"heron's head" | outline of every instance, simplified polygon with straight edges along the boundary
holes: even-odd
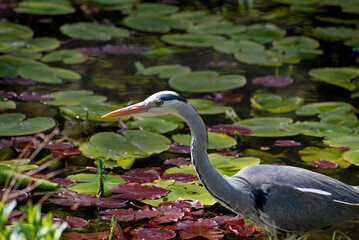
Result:
[[[123,108],[114,111],[104,115],[103,118],[109,117],[113,117],[129,115],[148,116],[154,116],[171,114],[178,115],[180,111],[184,106],[188,106],[190,104],[186,100],[177,93],[172,91],[162,91],[154,94],[149,97],[145,100],[139,103]]]

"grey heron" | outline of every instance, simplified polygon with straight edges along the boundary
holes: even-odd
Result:
[[[331,226],[344,221],[355,219],[359,217],[359,187],[349,185],[328,176],[297,167],[269,165],[255,165],[247,166],[231,177],[225,176],[217,172],[210,162],[207,153],[206,145],[207,139],[207,133],[204,122],[195,109],[180,95],[171,91],[162,91],[152,95],[142,102],[110,112],[102,117],[113,117],[127,115],[134,115],[151,116],[171,114],[181,117],[186,121],[191,131],[191,160],[198,176],[206,190],[220,203],[235,213],[239,214],[258,227],[271,232],[274,227],[280,231],[297,233]]]

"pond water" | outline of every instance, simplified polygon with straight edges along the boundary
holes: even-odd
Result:
[[[359,185],[358,174],[359,155],[355,151],[359,146],[337,149],[348,146],[339,144],[337,137],[348,135],[357,136],[358,132],[356,88],[358,84],[355,79],[359,77],[357,52],[345,42],[359,37],[359,33],[341,33],[339,27],[353,29],[358,23],[358,12],[347,13],[348,5],[340,5],[339,1],[282,1],[267,1],[261,0],[246,1],[238,6],[243,1],[162,1],[178,6],[180,11],[189,12],[207,10],[209,14],[221,16],[226,20],[242,26],[270,23],[285,31],[285,35],[269,40],[259,40],[278,33],[261,34],[262,29],[255,29],[251,40],[242,35],[237,38],[250,40],[272,51],[276,51],[274,42],[289,36],[308,36],[319,46],[312,48],[311,43],[299,40],[290,43],[270,58],[258,62],[259,57],[270,53],[260,51],[256,57],[246,44],[238,55],[224,53],[213,46],[205,47],[189,47],[172,45],[161,40],[161,36],[170,33],[146,32],[125,26],[122,21],[128,14],[115,10],[112,5],[102,6],[98,0],[93,6],[87,7],[86,1],[76,1],[77,14],[55,15],[39,15],[14,12],[12,7],[0,9],[0,22],[12,22],[28,26],[35,32],[34,37],[55,37],[62,43],[58,49],[74,49],[87,55],[87,61],[76,64],[67,64],[60,62],[48,62],[49,66],[71,70],[81,75],[81,79],[74,81],[66,80],[59,84],[37,83],[29,86],[9,85],[1,85],[1,90],[8,92],[36,92],[50,94],[58,91],[75,90],[90,90],[96,95],[107,96],[107,102],[122,106],[142,100],[156,91],[173,90],[180,92],[185,98],[210,99],[220,102],[215,96],[214,91],[182,91],[169,84],[168,78],[160,78],[156,75],[142,75],[134,63],[139,62],[146,68],[154,66],[177,64],[190,67],[192,72],[209,70],[216,71],[221,75],[233,74],[246,76],[247,82],[243,87],[230,89],[231,94],[240,94],[243,100],[231,101],[236,95],[227,94],[223,104],[232,108],[238,116],[234,121],[223,112],[211,115],[201,114],[208,126],[236,123],[250,128],[255,126],[240,120],[263,117],[290,118],[295,122],[310,121],[309,125],[296,134],[281,134],[265,131],[261,134],[261,130],[254,130],[254,134],[238,137],[238,144],[228,147],[233,151],[240,152],[242,156],[259,158],[262,164],[272,163],[296,166],[319,172],[353,185]],[[38,117],[49,117],[55,119],[60,135],[54,138],[79,145],[89,141],[90,137],[99,132],[113,132],[118,129],[116,124],[106,128],[98,121],[85,121],[83,117],[76,117],[76,113],[72,115],[49,102],[30,102],[13,99],[16,103],[16,109],[5,109],[3,113],[23,113],[27,118]],[[129,36],[106,41],[84,40],[69,37],[61,33],[59,29],[64,23],[83,22],[100,22],[118,26],[129,30]],[[105,231],[110,227],[108,221],[98,220],[99,214],[97,208],[81,207],[75,212],[66,207],[60,207],[46,202],[44,210],[50,210],[56,215],[65,217],[69,215],[90,220],[90,224],[78,232],[94,232]],[[130,168],[160,167],[165,170],[171,167],[162,163],[170,157],[190,156],[161,150],[161,153],[138,159],[134,163]],[[85,167],[95,167],[94,161],[89,157],[79,155],[67,157],[57,168],[76,167],[76,171],[70,168],[61,177],[87,171]],[[311,239],[331,239],[333,231],[339,229],[353,239],[359,235],[356,222],[350,222],[312,235]],[[271,86],[267,87],[251,82],[254,78],[274,75],[291,78],[293,83],[280,87]],[[300,106],[321,102],[338,102],[351,104],[351,109],[327,106],[313,114],[299,113]],[[314,74],[309,74],[313,69],[346,67],[351,72],[337,73],[326,72],[313,81]],[[260,232],[251,237],[239,237],[232,234],[226,235],[225,239],[265,239],[266,235]],[[275,140],[292,140],[301,144],[298,146],[275,146]],[[215,214],[231,214],[218,204],[206,209]],[[166,54],[143,54],[150,49],[157,49],[164,47],[174,52]],[[316,28],[336,25],[336,31],[328,33],[315,33]],[[162,134],[168,137],[180,133],[188,133],[188,129],[180,127]],[[296,103],[278,102],[273,100],[272,96],[279,96],[285,99],[297,97]],[[107,169],[109,173],[122,174],[128,170],[118,167]],[[354,153],[352,157],[343,159],[342,155],[351,149]],[[186,31],[172,28],[171,33],[185,33]],[[131,225],[126,222],[120,222],[123,230]],[[341,83],[352,84],[349,90]],[[40,159],[48,154],[43,153],[36,158]],[[80,10],[88,7],[89,14]],[[323,140],[331,141],[331,145],[326,144]],[[331,81],[342,77],[345,80]],[[0,52],[3,46],[0,38]],[[282,131],[291,131],[283,127]],[[143,223],[136,223],[137,228]],[[223,41],[216,44],[225,45]],[[323,122],[331,123],[326,126]],[[293,108],[287,111],[282,109]]]

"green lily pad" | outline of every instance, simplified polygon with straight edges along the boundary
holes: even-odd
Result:
[[[272,113],[281,113],[293,111],[303,104],[304,100],[303,98],[297,97],[293,97],[285,99],[284,100],[281,96],[269,93],[258,93],[253,96],[252,96],[250,100],[252,105],[254,108],[262,111],[266,111]]]
[[[226,40],[218,44],[214,45],[215,50],[225,53],[230,54],[238,52],[245,52],[254,53],[263,52],[265,49],[264,45],[248,40]]]
[[[205,11],[190,11],[188,12],[181,12],[171,15],[171,18],[175,20],[180,21],[182,20],[191,23],[200,23],[217,22],[221,20],[223,16],[219,15],[213,15],[209,14]]]
[[[86,59],[85,55],[80,52],[73,50],[61,50],[57,51],[49,53],[42,57],[41,61],[46,62],[52,62],[61,61],[65,63],[66,64],[75,64],[84,62]]]
[[[190,200],[194,201],[198,200],[204,205],[213,205],[216,201],[208,192],[205,188],[201,186],[188,183],[184,183],[176,181],[166,180],[162,180],[158,181],[146,185],[150,185],[158,187],[163,187],[169,189],[171,192],[164,197],[159,199],[151,200],[143,200],[144,203],[149,204],[153,206],[157,206],[162,203],[169,201],[175,201],[181,199],[186,200]]]
[[[0,101],[0,110],[1,108],[10,109],[15,109],[16,107],[16,103],[14,101],[10,100],[5,100],[7,101]]]
[[[84,99],[90,97],[90,101],[83,101],[78,105],[70,105],[60,107],[61,112],[65,113],[78,119],[88,120],[92,121],[109,122],[117,122],[118,117],[108,118],[101,118],[104,114],[108,113],[120,108],[120,106],[115,104],[105,103],[101,101],[95,101],[91,100],[91,97],[98,97],[100,96],[92,95],[84,95]]]
[[[242,25],[236,25],[231,22],[227,21],[222,21],[220,22],[203,22],[199,24],[194,25],[190,25],[187,29],[188,34],[189,33],[206,34],[222,34],[227,35],[240,33],[245,31],[247,27]]]
[[[317,27],[313,29],[313,34],[317,37],[327,40],[337,41],[346,40],[353,38],[358,38],[359,36],[359,30],[346,27]]]
[[[225,38],[220,36],[215,35],[203,34],[169,34],[161,36],[161,40],[167,43],[180,46],[195,47],[210,47],[215,45],[219,43],[224,40],[225,40]]]
[[[356,89],[356,85],[352,83],[352,79],[359,77],[359,70],[355,68],[316,68],[318,69],[313,69],[309,71],[309,75],[311,75],[314,79],[312,80],[325,82],[331,84],[348,89],[348,90],[352,91]]]
[[[359,136],[344,135],[346,136],[334,137],[330,137],[322,141],[325,143],[325,144],[330,146],[331,147],[337,147],[335,148],[344,147],[348,147],[352,150],[355,150],[359,149]]]
[[[303,148],[305,149],[298,151],[301,156],[301,157],[304,162],[309,162],[313,161],[314,162],[318,160],[327,160],[332,161],[338,164],[338,166],[342,168],[346,168],[350,166],[351,164],[343,159],[342,156],[343,152],[337,149],[333,148],[327,148],[309,147]]]
[[[33,33],[32,29],[24,25],[14,23],[6,22],[0,22],[0,39],[3,37],[8,37],[10,36],[16,39],[28,39],[32,38],[32,37],[34,33]]]
[[[196,110],[197,110],[199,114],[208,115],[226,113],[224,112],[229,111],[233,110],[233,108],[228,106],[225,106],[221,104],[210,101],[212,100],[200,99],[190,99],[188,100],[192,105]]]
[[[44,117],[40,117],[32,118],[25,120],[25,115],[18,113],[9,113],[5,114],[0,114],[0,136],[15,136],[28,135],[40,132],[45,131],[54,127],[56,122],[51,118]]]
[[[322,137],[333,137],[346,135],[351,133],[352,131],[353,130],[347,127],[334,124],[327,123],[321,122],[306,121],[304,122],[296,122],[295,126],[296,125],[302,127],[303,129],[301,132],[301,134],[309,136]]]
[[[67,188],[73,190],[71,191],[86,193],[97,194],[98,190],[97,176],[96,174],[92,174],[80,173],[82,174],[71,175],[67,176],[67,178],[77,182]],[[116,186],[116,185],[126,183],[122,178],[116,175],[104,174],[103,179],[104,195],[110,195],[109,190]]]
[[[96,158],[103,157],[105,160],[110,159],[117,161],[120,165],[122,160],[140,158],[147,157],[153,154],[162,152],[166,150],[170,147],[171,141],[167,138],[156,133],[146,131],[134,130],[126,130],[122,135],[110,132],[101,132],[97,133],[91,137],[89,142],[81,145],[79,149],[80,149],[85,157]],[[124,166],[121,167],[127,168],[132,167],[128,165]]]
[[[124,7],[120,7],[122,14],[129,15],[156,15],[154,16],[170,14],[179,11],[179,7],[172,5],[168,4],[150,3],[139,3],[141,4],[136,4],[134,9],[133,4],[129,4],[122,6]]]
[[[212,132],[208,132],[208,149],[218,149],[229,148],[236,145],[237,141],[233,138],[227,135],[219,133]],[[191,141],[191,136],[188,134],[176,134],[172,136],[173,140],[183,145],[190,145]]]
[[[7,170],[12,170],[17,171],[19,172],[32,170],[38,168],[38,166],[33,164],[28,164],[32,161],[29,159],[14,159],[10,160],[0,161],[0,169]]]
[[[359,150],[352,150],[344,152],[342,156],[344,160],[348,161],[350,163],[358,166],[359,164]]]
[[[40,52],[50,50],[56,48],[60,45],[59,41],[55,38],[49,37],[38,37],[40,38],[24,39],[15,40],[13,39],[0,39],[0,52],[6,53],[13,52]]]
[[[231,36],[232,39],[248,39],[256,41],[262,43],[267,43],[280,39],[285,36],[286,32],[286,31],[272,24],[267,23],[265,24],[255,24],[247,27],[246,31],[243,32],[238,34],[232,35]]]
[[[70,14],[75,12],[75,8],[74,8],[69,4],[63,4],[51,2],[39,1],[25,1],[19,3],[18,7],[14,9],[17,12],[30,14],[39,15],[55,15]]]
[[[242,152],[244,158],[245,157],[254,157],[260,159],[266,163],[280,163],[284,161],[282,159],[288,158],[287,157],[284,153],[274,154],[259,150],[255,149],[246,149]]]
[[[359,52],[359,39],[349,39],[351,40],[347,40],[344,44],[347,46],[353,47],[352,48],[352,50],[356,52]]]
[[[121,38],[126,37],[130,34],[127,30],[120,28],[112,26],[108,26],[102,25],[83,22],[79,22],[77,23],[65,24],[60,27],[61,32],[73,38],[77,38],[85,40],[93,40],[108,41],[112,39],[113,38]]]
[[[311,116],[319,114],[319,115],[328,114],[333,114],[337,113],[341,114],[345,114],[349,112],[354,109],[354,107],[348,103],[344,102],[315,102],[317,103],[313,103],[307,104],[302,106],[296,110],[296,114],[302,116]]]
[[[326,114],[322,116],[321,117],[321,122],[333,124],[341,126],[350,127],[348,128],[354,127],[358,124],[358,120],[355,114],[341,114],[338,113],[334,114]]]
[[[294,121],[290,118],[273,117],[262,117],[260,118],[255,118],[242,120],[235,123],[235,124],[247,127],[253,130],[254,132],[248,136],[267,137],[293,136],[300,134],[304,127],[305,126],[301,126],[291,123]]]
[[[273,42],[273,49],[283,52],[286,55],[292,54],[293,55],[298,55],[298,57],[303,58],[308,58],[312,56],[319,55],[323,53],[322,51],[317,49],[320,45],[318,41],[312,38],[304,36],[290,36],[292,37],[287,37]]]
[[[283,59],[281,59],[281,57],[277,52],[266,50],[267,51],[257,52],[237,52],[235,53],[235,57],[238,61],[249,64],[254,64],[268,66],[281,66],[283,63]]]
[[[107,100],[107,97],[100,95],[93,95],[93,92],[88,90],[69,90],[67,91],[61,91],[55,92],[49,95],[50,97],[54,97],[55,99],[56,100],[46,101],[46,104],[50,105],[59,106],[63,105],[70,106],[76,106],[86,102],[102,102]]]
[[[150,67],[143,69],[140,73],[147,76],[150,75],[159,75],[159,77],[163,79],[168,78],[179,75],[184,74],[191,72],[191,70],[189,67],[180,65],[179,64],[176,64],[172,65],[163,65]]]
[[[218,72],[214,71],[195,71],[197,72],[192,72],[185,74],[178,75],[170,78],[169,85],[173,88],[183,92],[212,92],[216,91],[227,90],[241,87],[246,84],[246,78],[242,75],[224,75],[220,76]]]
[[[159,133],[164,133],[172,131],[178,128],[178,124],[174,122],[170,121],[165,121],[167,120],[157,117],[137,117],[136,116],[135,121],[127,122],[127,125],[131,128],[140,128],[146,130],[148,130]]]

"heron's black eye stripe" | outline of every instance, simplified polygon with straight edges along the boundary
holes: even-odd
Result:
[[[157,103],[158,107],[159,106],[163,105],[163,101],[162,100],[158,100]]]

